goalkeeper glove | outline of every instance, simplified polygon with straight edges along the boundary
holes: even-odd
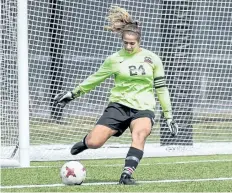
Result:
[[[172,119],[167,119],[166,122],[167,120],[167,124],[173,138],[174,137],[178,135],[178,126],[176,122]]]
[[[69,91],[70,92],[63,92],[56,95],[54,99],[54,103],[59,105],[59,106],[63,108],[66,104],[75,99],[74,96],[74,94],[73,93]]]

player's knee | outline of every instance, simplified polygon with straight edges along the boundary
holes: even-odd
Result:
[[[144,127],[144,128],[137,131],[135,129],[132,133],[132,140],[138,142],[144,142],[149,135],[151,131],[151,129],[149,128]]]

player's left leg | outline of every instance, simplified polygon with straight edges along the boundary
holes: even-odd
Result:
[[[125,165],[121,175],[121,177],[119,181],[119,184],[131,185],[135,184],[135,180],[131,177],[143,156],[143,152],[145,143],[146,142],[146,138],[150,135],[152,127],[152,120],[150,115],[146,116],[148,117],[143,117],[135,119],[132,121],[130,126],[132,137],[132,143],[125,160]]]

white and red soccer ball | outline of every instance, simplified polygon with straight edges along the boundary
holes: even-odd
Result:
[[[62,182],[66,185],[80,185],[82,184],[86,177],[86,170],[85,168],[80,162],[76,161],[68,161],[70,162],[66,162],[62,167],[60,171],[60,176],[62,180]]]

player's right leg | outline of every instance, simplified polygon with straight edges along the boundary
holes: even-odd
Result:
[[[72,155],[75,155],[89,148],[95,149],[101,147],[110,137],[114,135],[114,136],[119,137],[129,126],[130,122],[130,118],[127,114],[129,113],[127,112],[129,108],[117,103],[110,103],[102,115],[97,122],[95,128],[87,135],[86,135],[82,141],[77,143],[72,147],[71,152]]]
[[[87,149],[95,149],[99,148],[113,135],[114,135],[119,131],[115,130],[103,125],[96,125],[92,131],[87,135],[83,138],[83,140],[75,144],[74,145],[71,149],[71,154],[74,155],[75,155]]]

